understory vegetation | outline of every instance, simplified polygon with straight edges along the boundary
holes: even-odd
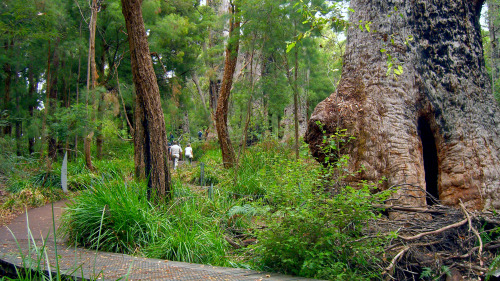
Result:
[[[289,145],[270,140],[249,148],[241,157],[239,165],[232,169],[222,169],[221,156],[216,144],[194,144],[195,153],[204,155],[191,165],[183,162],[173,176],[174,186],[172,200],[163,204],[153,205],[147,200],[146,183],[133,181],[132,150],[126,143],[112,153],[104,160],[95,162],[96,172],[88,171],[81,160],[70,161],[68,168],[68,184],[73,193],[64,216],[62,228],[68,242],[89,248],[144,256],[156,258],[222,266],[240,267],[335,280],[369,280],[381,275],[376,265],[382,253],[384,236],[364,237],[364,230],[378,214],[371,204],[384,196],[373,196],[368,185],[360,189],[347,188],[334,197],[328,196],[322,187],[321,180],[325,175],[325,169],[308,156],[305,147],[301,158],[297,161]],[[60,190],[60,164],[54,163],[50,172],[33,170],[22,178],[12,178],[9,182],[9,189],[20,203],[28,191],[37,194],[45,189]],[[63,196],[61,192],[55,191],[52,196],[59,196]],[[7,208],[12,204],[7,201],[1,208]],[[41,179],[40,174],[46,175],[47,179]],[[199,186],[202,179],[206,186]]]
[[[304,276],[343,280],[350,279],[354,280],[369,279],[380,275],[376,267],[377,257],[381,255],[382,236],[357,242],[369,221],[377,216],[371,206],[374,199],[368,187],[360,189],[346,189],[336,197],[330,198],[322,191],[319,181],[323,169],[306,157],[296,161],[293,156],[293,151],[287,150],[284,145],[273,141],[250,148],[237,168],[225,170],[220,167],[220,153],[216,150],[208,150],[200,161],[204,163],[204,175],[210,180],[211,186],[199,187],[200,165],[183,165],[174,177],[173,199],[165,205],[153,206],[146,199],[144,185],[125,181],[121,178],[100,181],[80,194],[69,207],[65,219],[65,229],[70,241],[74,241],[80,245],[107,251],[113,251],[144,255],[149,257],[223,266],[234,266],[294,274]]]
[[[296,160],[290,145],[271,140],[267,140],[248,148],[234,169],[222,169],[220,151],[215,143],[203,142],[193,143],[195,153],[202,156],[190,165],[185,161],[173,175],[173,192],[171,201],[153,205],[147,198],[147,183],[133,181],[132,148],[130,144],[123,142],[112,149],[102,161],[95,161],[96,171],[86,170],[84,161],[76,159],[68,163],[68,181],[71,192],[60,233],[68,243],[88,248],[155,258],[213,265],[244,268],[331,280],[379,280],[387,273],[388,257],[396,255],[385,250],[397,247],[397,231],[390,232],[390,227],[379,227],[386,222],[384,211],[379,208],[395,190],[375,193],[376,185],[370,184],[331,190],[332,177],[342,177],[344,165],[320,165],[310,157],[304,146],[300,159]],[[10,195],[2,205],[2,210],[17,208],[24,205],[37,206],[66,196],[60,190],[60,163],[53,163],[50,168],[37,166],[36,161],[27,159],[23,161],[23,165],[12,166],[16,171],[7,183]],[[420,269],[419,278],[426,280],[437,280],[449,275],[449,268],[445,265],[436,268],[426,267]],[[338,157],[338,148],[346,138],[341,132],[325,141],[325,153]],[[482,227],[482,236],[485,246],[494,246],[499,237],[498,228]],[[491,268],[498,267],[498,256],[488,255],[493,261]],[[341,155],[338,163],[347,163],[348,159]],[[454,216],[459,220],[461,215],[459,210]]]

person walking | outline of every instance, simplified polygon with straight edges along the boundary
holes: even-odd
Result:
[[[182,149],[178,144],[177,141],[175,141],[173,146],[170,147],[170,152],[173,159],[174,170],[178,169],[177,168],[179,159],[181,154],[183,150]]]
[[[193,157],[193,152],[192,148],[190,144],[189,143],[185,149],[185,156],[188,160],[189,158],[189,163],[191,166]]]
[[[203,134],[201,130],[199,130],[198,133],[198,138],[201,142],[203,135]]]

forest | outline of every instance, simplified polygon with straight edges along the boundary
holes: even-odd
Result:
[[[146,257],[282,273],[305,277],[332,280],[444,280],[459,276],[466,280],[498,280],[500,273],[500,194],[500,44],[500,0],[453,1],[445,4],[438,1],[284,0],[2,0],[0,10],[0,227],[30,208],[68,199],[59,235],[75,246]],[[181,153],[178,168],[170,151],[173,144],[192,147],[193,160]]]

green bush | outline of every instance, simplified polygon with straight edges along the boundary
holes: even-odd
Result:
[[[317,194],[299,206],[291,207],[282,206],[267,220],[268,228],[259,234],[259,243],[256,247],[257,255],[254,264],[261,264],[264,270],[270,270],[307,277],[335,280],[369,280],[376,279],[381,275],[377,266],[378,258],[382,254],[383,237],[366,237],[366,230],[371,220],[377,218],[377,213],[372,204],[386,198],[384,194],[372,195],[368,186],[357,190],[348,187],[332,198],[327,197],[322,194]]]

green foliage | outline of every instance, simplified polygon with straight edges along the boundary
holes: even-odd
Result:
[[[263,269],[283,272],[308,277],[335,280],[372,280],[378,278],[380,274],[377,264],[382,253],[384,237],[367,237],[364,233],[371,220],[377,218],[377,213],[372,204],[380,201],[382,197],[372,195],[369,187],[365,185],[362,189],[355,189],[348,187],[332,198],[317,193],[297,206],[289,207],[282,206],[267,220],[268,228],[259,235],[260,244],[256,247],[257,257],[256,264],[263,264]]]
[[[441,280],[442,276],[449,276],[451,275],[450,268],[446,266],[442,265],[438,272],[434,272],[431,268],[427,267],[424,267],[421,273],[420,278],[422,280]]]
[[[162,222],[161,216],[147,200],[144,184],[129,183],[125,185],[123,182],[102,180],[100,184],[92,187],[84,191],[69,204],[64,216],[63,228],[68,240],[90,248],[95,248],[99,245],[99,250],[113,252],[134,253],[137,249],[154,242],[158,239]]]
[[[374,186],[367,184],[354,188],[348,186],[340,190],[333,196],[323,192],[321,179],[325,173],[333,173],[332,170],[338,170],[337,176],[344,174],[343,170],[348,160],[339,155],[342,145],[350,139],[343,131],[338,133],[324,140],[324,152],[332,158],[336,157],[336,164],[327,164],[323,168],[304,170],[305,165],[286,160],[277,161],[268,168],[271,172],[258,175],[266,182],[266,197],[264,202],[271,203],[272,211],[264,217],[267,228],[257,234],[259,243],[255,248],[256,253],[253,262],[259,269],[277,271],[307,277],[335,280],[371,280],[379,278],[380,274],[377,264],[383,251],[382,245],[386,238],[381,235],[367,235],[370,221],[376,219],[379,215],[373,204],[382,203],[390,194],[386,192],[373,194]]]

